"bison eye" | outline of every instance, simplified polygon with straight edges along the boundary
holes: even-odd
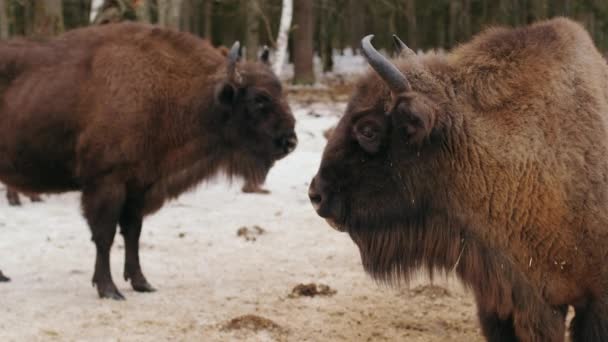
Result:
[[[270,98],[266,95],[260,94],[255,96],[254,101],[256,105],[262,107],[266,105],[270,102]]]
[[[375,153],[379,150],[381,139],[381,132],[382,128],[374,121],[364,121],[356,125],[354,129],[354,134],[359,144],[366,152],[371,153]]]
[[[376,138],[377,134],[377,133],[373,126],[372,128],[370,125],[365,125],[365,126],[361,128],[360,133],[362,136],[363,137],[369,140],[373,140]]]

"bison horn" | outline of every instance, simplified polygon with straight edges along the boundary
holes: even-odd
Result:
[[[371,43],[371,40],[375,35],[368,35],[362,39],[362,52],[365,58],[370,65],[387,84],[393,93],[400,93],[411,90],[411,87],[407,79],[396,66],[376,50]]]
[[[406,45],[397,35],[393,34],[393,41],[395,48],[397,51],[398,55],[403,56],[411,56],[415,55],[415,52]]]
[[[236,63],[239,61],[240,57],[240,42],[236,41],[231,48],[227,56],[228,60],[228,74],[230,78],[234,78],[237,82],[238,80],[239,82],[240,76],[236,70]]]

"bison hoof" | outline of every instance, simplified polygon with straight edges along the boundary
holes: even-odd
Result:
[[[0,270],[0,282],[6,282],[10,281],[10,278],[6,277]]]
[[[94,281],[93,280],[93,285],[97,287],[98,293],[100,298],[105,299],[121,300],[125,300],[125,297],[118,291],[116,287],[112,282],[105,284],[101,284]]]
[[[99,295],[100,298],[105,299],[119,300],[120,301],[125,300],[125,297],[116,289],[106,289],[104,290],[100,290],[98,291]]]
[[[156,290],[155,288],[150,285],[147,281],[143,281],[145,282],[132,282],[132,287],[135,291],[140,292],[155,292]]]

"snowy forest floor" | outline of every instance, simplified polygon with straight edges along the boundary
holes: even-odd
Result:
[[[114,279],[127,301],[100,300],[91,284],[95,251],[87,226],[80,214],[78,193],[44,196],[44,203],[31,203],[24,197],[22,207],[9,207],[0,189],[0,269],[13,280],[0,285],[0,341],[7,341],[325,341],[481,341],[473,300],[456,281],[436,279],[432,286],[424,277],[401,288],[390,288],[377,284],[363,272],[357,248],[347,235],[334,231],[314,213],[307,197],[308,182],[316,171],[325,142],[322,131],[334,125],[344,108],[344,102],[319,103],[318,94],[311,93],[293,104],[300,144],[294,153],[278,163],[271,171],[266,186],[272,193],[268,195],[242,194],[238,180],[231,184],[221,177],[201,185],[195,191],[185,194],[145,220],[141,241],[141,255],[144,272],[158,292],[145,294],[135,293],[121,277],[124,250],[122,238],[118,235],[111,254]],[[314,297],[314,288],[300,287],[292,294],[297,284],[329,285]]]

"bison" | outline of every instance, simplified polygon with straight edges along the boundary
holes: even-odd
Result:
[[[160,209],[167,199],[174,198],[203,180],[219,173],[242,177],[251,184],[262,184],[271,166],[296,148],[295,120],[284,96],[281,84],[268,65],[266,58],[256,62],[238,62],[238,42],[225,57],[207,42],[192,35],[141,24],[123,23],[78,29],[44,42],[19,40],[0,43],[0,66],[2,103],[0,109],[0,181],[21,191],[39,193],[55,193],[74,190],[82,192],[82,211],[90,228],[97,251],[93,281],[101,298],[125,299],[113,282],[110,270],[109,255],[118,224],[125,241],[124,277],[136,291],[155,291],[141,271],[138,248],[143,217]]]
[[[419,56],[405,47],[397,60],[389,61],[372,47],[370,35],[362,40],[362,51],[373,70],[359,80],[344,114],[325,148],[318,172],[310,183],[309,197],[317,213],[338,230],[348,233],[359,249],[364,269],[376,280],[391,284],[407,281],[418,268],[426,269],[431,275],[453,272],[474,292],[482,331],[489,341],[563,341],[565,333],[565,315],[570,305],[576,312],[569,330],[574,341],[608,341],[608,201],[608,66],[581,25],[562,17],[520,28],[492,28],[447,54]]]

